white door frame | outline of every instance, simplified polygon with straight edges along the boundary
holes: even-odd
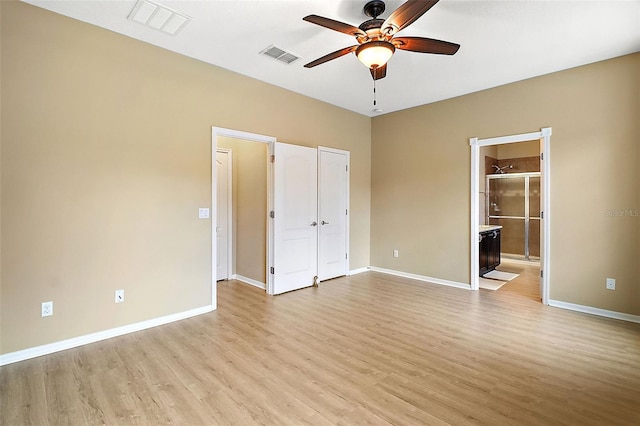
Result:
[[[233,195],[232,197],[233,179],[233,154],[231,149],[223,148],[216,148],[216,153],[222,153],[226,154],[228,163],[227,168],[227,191],[228,195],[227,206],[227,244],[226,248],[227,252],[227,274],[228,280],[235,275],[232,273],[233,257]],[[214,232],[217,228],[217,210],[216,213],[216,226],[213,228]],[[217,237],[217,231],[212,234]],[[217,207],[217,194],[216,196],[216,209]],[[216,264],[217,262],[217,252],[216,254]]]
[[[544,214],[543,239],[543,245],[541,255],[542,293],[542,304],[549,305],[550,279],[550,168],[550,147],[552,128],[543,128],[538,132],[489,138],[485,139],[470,138],[469,142],[471,147],[471,211],[470,256],[471,262],[470,269],[471,273],[470,282],[471,290],[479,290],[479,249],[478,244],[479,222],[479,195],[480,147],[536,140],[541,140],[542,152],[545,158],[541,162],[541,177],[542,193],[541,208]]]
[[[212,273],[211,294],[212,298],[211,303],[213,309],[217,309],[217,282],[216,278],[217,252],[217,246],[215,232],[217,224],[216,181],[215,181],[217,170],[215,158],[218,142],[218,137],[226,137],[268,144],[268,154],[270,157],[273,153],[273,148],[276,138],[274,137],[219,127],[212,127],[212,172],[211,177],[212,199],[212,212],[211,216],[212,220],[211,234],[212,242]],[[266,266],[267,292],[272,295],[273,287],[273,277],[269,272],[269,266],[272,265],[273,241],[273,224],[269,219],[267,229],[267,253]],[[267,211],[271,211],[273,207],[273,192],[272,171],[271,167],[267,167]]]

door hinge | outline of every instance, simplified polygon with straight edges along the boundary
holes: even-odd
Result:
[[[270,272],[271,274],[275,274],[275,272],[274,267],[270,267]]]
[[[275,218],[275,213],[274,211],[270,211],[269,215],[271,219],[272,218]]]
[[[541,219],[544,219],[544,211],[541,211],[540,214]]]
[[[348,260],[348,253],[345,253],[345,259]]]
[[[344,171],[348,172],[348,167],[350,166],[346,165],[345,168],[346,170]]]
[[[544,160],[544,156],[542,155],[545,153],[541,153],[540,156],[540,160],[543,161]]]
[[[271,163],[274,163],[275,161],[275,155],[271,155],[270,158]]]
[[[345,210],[345,215],[348,215],[348,209]]]
[[[541,268],[540,273],[540,278],[544,278],[543,270]]]

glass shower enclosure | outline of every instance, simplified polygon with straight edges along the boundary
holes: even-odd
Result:
[[[531,261],[539,261],[540,257],[540,172],[529,172],[527,173],[515,173],[491,174],[486,176],[485,207],[487,224],[502,226],[501,243],[503,257]]]

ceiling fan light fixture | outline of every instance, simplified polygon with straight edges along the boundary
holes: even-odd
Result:
[[[387,41],[370,41],[359,46],[355,52],[358,59],[367,67],[372,69],[384,66],[392,56],[395,50],[395,46]]]

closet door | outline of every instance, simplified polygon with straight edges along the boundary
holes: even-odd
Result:
[[[216,183],[217,187],[217,206],[216,210],[217,214],[216,240],[217,248],[217,259],[216,280],[225,280],[229,278],[231,271],[230,262],[231,224],[232,182],[231,167],[231,150],[225,149],[218,149],[216,153],[217,173]]]
[[[273,166],[274,196],[274,236],[273,281],[274,295],[313,285],[317,272],[318,242],[317,149],[276,142],[274,148],[275,160]]]
[[[325,280],[346,275],[348,271],[348,211],[349,189],[349,153],[345,151],[319,147],[318,151],[319,211],[319,256],[318,260],[319,280]]]

